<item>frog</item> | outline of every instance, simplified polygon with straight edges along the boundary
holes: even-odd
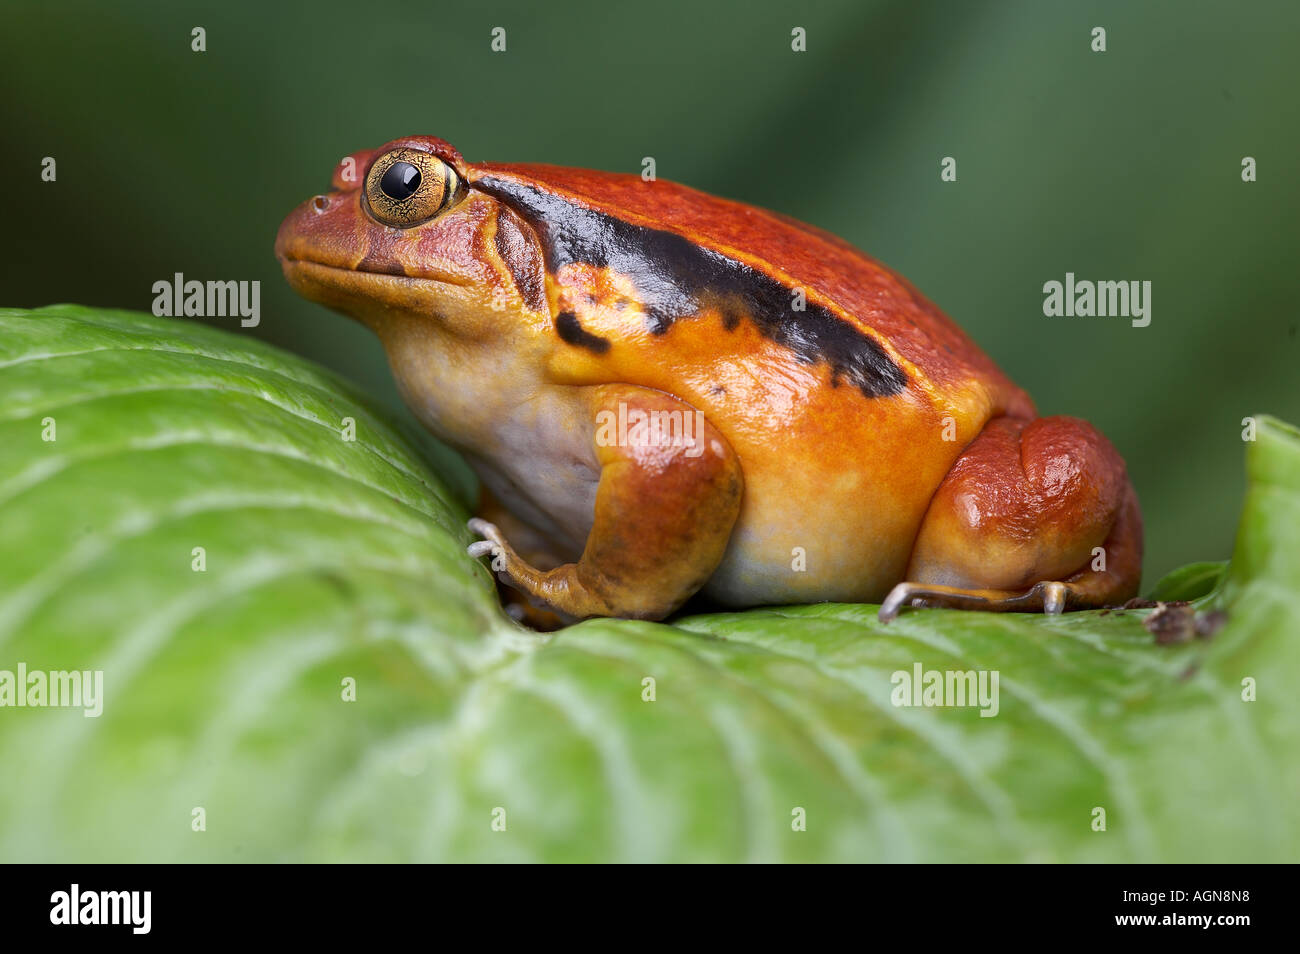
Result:
[[[878,604],[882,622],[912,607],[1056,613],[1121,604],[1138,592],[1143,547],[1141,508],[1121,454],[1095,427],[1078,417],[1038,415],[1034,403],[957,324],[899,274],[835,235],[787,216],[651,176],[530,163],[470,163],[444,139],[420,134],[350,154],[337,164],[328,190],[305,201],[282,221],[274,247],[288,284],[303,297],[357,320],[379,337],[401,397],[426,429],[462,454],[482,487],[467,553],[485,558],[515,603],[565,622],[601,616],[663,621],[690,602],[733,609],[824,602]]]

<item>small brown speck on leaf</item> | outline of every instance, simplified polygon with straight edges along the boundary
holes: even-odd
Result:
[[[1135,597],[1122,605],[1121,609],[1129,610],[1130,609],[1141,609],[1158,608],[1161,604],[1156,602]],[[1180,601],[1176,604],[1172,603],[1168,605],[1186,605],[1185,601]]]
[[[1198,613],[1195,619],[1194,626],[1198,637],[1207,639],[1213,636],[1224,624],[1227,620],[1227,613],[1222,610],[1214,610],[1204,613]]]
[[[1155,642],[1160,645],[1183,644],[1194,638],[1208,639],[1222,627],[1228,615],[1220,609],[1197,614],[1186,600],[1155,604],[1155,611],[1148,615],[1143,622],[1144,627],[1155,636]]]
[[[1185,603],[1180,604],[1157,604],[1155,610],[1143,620],[1144,627],[1155,636],[1155,642],[1160,645],[1179,644],[1189,641],[1194,633],[1193,623],[1194,611]]]

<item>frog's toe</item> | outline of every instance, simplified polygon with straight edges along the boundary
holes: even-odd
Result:
[[[467,522],[467,526],[470,531],[480,536],[491,538],[493,535],[500,537],[500,531],[496,525],[484,519],[477,517],[472,517]]]
[[[468,529],[476,535],[485,538],[469,544],[466,552],[473,558],[494,555],[498,553],[507,552],[509,548],[499,528],[491,522],[476,517],[470,519],[467,523]]]
[[[490,555],[497,545],[487,540],[482,540],[470,544],[467,548],[468,555],[474,558],[478,558]]]
[[[894,586],[881,604],[878,614],[878,620],[883,623],[887,623],[896,618],[903,607],[911,602],[917,584],[903,582]]]
[[[522,579],[529,579],[539,576],[538,572],[520,558],[496,524],[478,517],[469,520],[466,525],[473,533],[484,538],[467,546],[467,553],[474,558],[490,556],[492,560],[492,570],[506,583],[517,586]]]
[[[913,582],[898,583],[890,592],[882,603],[878,615],[879,622],[887,623],[894,619],[904,607],[966,609],[1000,612],[1041,611],[1050,615],[1060,615],[1071,603],[1083,607],[1087,602],[1065,582],[1043,581],[1023,590],[971,589]]]
[[[880,622],[887,623],[896,618],[904,607],[934,607],[972,609],[988,609],[990,601],[988,591],[972,590],[913,582],[901,582],[893,587],[880,606],[878,617]]]
[[[1066,584],[1054,581],[1046,581],[1035,585],[1034,590],[1041,590],[1044,614],[1052,615],[1058,615],[1064,612],[1068,591]]]
[[[500,530],[495,524],[475,516],[467,521],[467,528],[476,535],[485,539],[470,545],[471,549],[479,547],[484,543],[491,543],[504,544],[504,539]],[[480,550],[480,555],[487,551]]]

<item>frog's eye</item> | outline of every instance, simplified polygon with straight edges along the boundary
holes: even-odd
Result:
[[[427,221],[442,212],[456,201],[461,191],[459,177],[449,165],[431,154],[411,149],[396,149],[375,160],[367,176],[364,193],[370,215],[383,224],[398,228],[409,228]]]

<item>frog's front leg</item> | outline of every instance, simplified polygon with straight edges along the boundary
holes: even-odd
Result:
[[[522,520],[500,502],[487,485],[480,486],[479,504],[470,528],[493,527],[495,534],[511,541],[512,547],[524,562],[542,570],[547,570],[567,562],[556,551],[552,540]],[[500,580],[497,592],[507,615],[535,630],[547,632],[557,630],[572,621],[561,616],[548,608],[536,605],[530,601],[519,591]]]
[[[490,555],[504,582],[570,617],[612,616],[649,619],[663,619],[705,584],[721,561],[740,508],[744,482],[739,460],[725,439],[697,410],[662,392],[626,385],[605,385],[588,391],[593,449],[600,470],[592,528],[579,561],[542,571],[521,558],[494,524],[475,518],[470,529],[486,538],[468,548],[472,556]]]
[[[1002,417],[992,420],[960,456],[934,496],[918,533],[904,582],[894,587],[880,608],[880,619],[888,622],[905,606],[938,606],[1002,611],[1041,610],[1051,613],[1120,603],[1137,594],[1142,556],[1142,524],[1137,499],[1119,454],[1093,426],[1075,418],[1055,417],[1030,420]]]

